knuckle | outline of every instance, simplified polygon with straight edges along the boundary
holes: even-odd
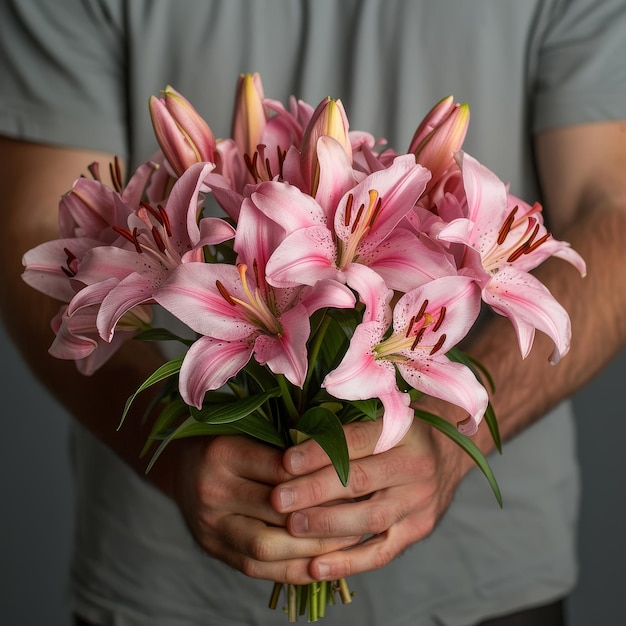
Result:
[[[380,534],[386,531],[391,524],[389,519],[388,508],[381,506],[371,506],[367,512],[367,530],[373,534]]]
[[[309,504],[318,504],[324,502],[325,499],[326,489],[324,485],[320,480],[316,479],[312,479],[308,485],[309,493]]]
[[[373,562],[374,569],[381,569],[385,567],[397,556],[396,553],[386,548],[384,544],[375,552]]]
[[[367,473],[359,463],[353,463],[350,469],[350,473],[349,486],[354,497],[359,497],[370,494],[372,490],[372,484],[369,476]]]
[[[350,428],[347,432],[347,437],[349,448],[358,455],[365,453],[371,453],[373,450],[378,436],[378,432],[375,433],[376,437],[373,436],[374,427],[373,426],[374,422],[355,422],[350,425]]]
[[[249,557],[243,557],[240,564],[238,569],[245,575],[251,578],[259,578],[261,577],[259,565],[259,562]]]
[[[269,561],[273,559],[274,550],[272,542],[267,540],[266,536],[260,535],[262,536],[255,536],[251,541],[249,548],[250,556],[257,561]]]

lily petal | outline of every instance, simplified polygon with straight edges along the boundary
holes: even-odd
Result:
[[[234,298],[244,297],[239,274],[235,266],[223,264],[189,263],[176,267],[167,282],[156,292],[153,299],[197,333],[218,338],[225,341],[237,341],[249,337],[256,329],[240,311],[239,307],[232,306],[216,286],[219,281]]]
[[[297,285],[314,285],[317,281],[325,278],[345,282],[343,274],[336,266],[336,247],[329,229],[323,225],[300,229],[288,235],[268,260],[266,271],[269,283],[278,287],[285,287]]]
[[[427,358],[420,361],[399,362],[397,366],[405,380],[414,388],[433,397],[449,402],[463,409],[469,413],[469,419],[456,425],[461,433],[471,436],[475,433],[488,405],[488,396],[486,390],[469,369],[464,365],[451,361],[441,353],[431,358]]]
[[[340,365],[326,376],[322,385],[330,394],[338,398],[349,400],[360,400],[383,396],[397,391],[395,369],[389,361],[375,358],[374,348],[381,339],[385,330],[384,326],[374,320],[357,326],[347,351]]]
[[[518,341],[523,358],[529,354],[533,341],[535,328],[543,332],[551,338],[555,346],[548,360],[555,365],[569,350],[571,339],[571,327],[568,313],[555,299],[546,287],[531,274],[517,271],[514,267],[509,266],[499,271],[483,290],[483,300],[496,312],[509,318],[516,330]]]
[[[409,429],[414,420],[414,412],[410,405],[410,396],[397,390],[391,393],[382,395],[380,399],[383,405],[384,413],[382,420],[383,427],[381,433],[374,450],[374,455],[383,452],[393,447],[400,442]]]
[[[179,389],[184,402],[201,410],[206,391],[218,389],[241,370],[249,360],[252,353],[252,345],[246,341],[222,341],[206,336],[197,340],[190,348],[185,356],[180,373]]]
[[[267,364],[271,371],[277,374],[282,374],[294,385],[302,388],[307,372],[307,354],[306,345],[310,332],[309,315],[304,305],[299,305],[281,315],[281,323],[283,330],[280,336],[261,334],[257,336],[254,347],[255,359],[262,365]]]

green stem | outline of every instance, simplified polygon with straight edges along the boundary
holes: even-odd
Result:
[[[308,589],[309,593],[308,608],[309,613],[308,620],[310,622],[317,622],[319,617],[319,594],[320,584],[324,584],[322,583],[314,582],[309,584]]]
[[[343,578],[338,581],[339,591],[340,596],[343,604],[347,604],[352,602],[352,597],[349,589],[348,584],[345,578]]]
[[[319,617],[322,618],[325,616],[325,612],[326,606],[328,602],[328,587],[330,583],[327,580],[321,583],[319,592],[318,597],[318,609]]]
[[[288,620],[291,624],[297,622],[298,617],[297,602],[297,590],[296,585],[288,584],[288,604],[287,606]]]
[[[328,327],[332,319],[325,313],[316,332],[315,331],[314,339],[309,350],[309,356],[307,374],[304,385],[304,389],[307,390],[312,375],[314,371],[314,366],[317,361],[319,353],[322,347],[325,334]]]
[[[295,404],[287,381],[283,375],[277,375],[276,379],[281,390],[281,396],[288,414],[290,423],[295,424],[300,416]]]
[[[283,588],[283,583],[275,583],[270,598],[268,605],[270,609],[276,609],[281,592]]]

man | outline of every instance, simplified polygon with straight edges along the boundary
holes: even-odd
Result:
[[[330,610],[326,622],[471,625],[500,616],[503,626],[535,606],[550,624],[561,624],[559,603],[574,583],[573,534],[576,500],[576,475],[569,408],[558,404],[588,380],[625,344],[626,288],[622,244],[626,227],[626,72],[622,62],[626,37],[626,7],[623,0],[426,2],[190,2],[185,5],[64,0],[55,4],[6,2],[1,9],[3,94],[0,107],[3,209],[3,297],[5,322],[33,369],[79,422],[74,429],[79,521],[72,584],[73,610],[93,624],[278,623],[286,618],[264,609],[268,586],[243,577],[197,551],[194,540],[211,555],[255,578],[295,582],[350,576],[359,595],[351,607]],[[552,233],[569,242],[586,260],[590,274],[583,282],[565,262],[549,261],[537,273],[571,315],[574,340],[570,354],[555,369],[548,364],[549,340],[539,333],[531,355],[522,362],[508,321],[494,318],[469,349],[492,372],[497,390],[492,399],[507,446],[503,457],[492,462],[506,501],[500,512],[485,482],[458,447],[418,422],[397,448],[372,457],[380,424],[354,424],[346,429],[353,464],[348,489],[340,488],[321,450],[307,442],[282,456],[260,444],[237,438],[177,442],[156,465],[146,481],[138,455],[146,436],[137,418],[115,431],[124,400],[163,359],[153,346],[139,341],[91,378],[78,377],[71,365],[44,357],[52,338],[47,324],[57,308],[20,283],[22,251],[56,235],[56,200],[93,159],[105,164],[117,153],[134,166],[153,150],[145,102],[169,81],[199,108],[219,136],[228,133],[230,95],[238,72],[260,70],[268,94],[284,101],[291,92],[314,104],[327,94],[344,99],[353,127],[385,135],[396,149],[407,145],[417,122],[436,100],[449,93],[471,104],[472,118],[466,148],[530,202],[538,196],[537,174]],[[492,450],[489,434],[482,428],[474,440],[486,453]],[[431,403],[428,407],[454,421],[450,407]],[[541,624],[536,613],[526,614],[526,623]],[[355,546],[355,537],[372,534],[374,538]],[[354,497],[358,503],[322,505]]]

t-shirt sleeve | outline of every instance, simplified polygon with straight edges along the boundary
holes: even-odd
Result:
[[[534,87],[534,109],[533,130],[538,131],[561,126],[615,119],[626,119],[626,0],[566,0],[557,4],[553,18],[544,35],[539,58],[537,78]]]
[[[125,73],[123,13],[113,0],[27,0],[4,0],[0,5],[0,134],[32,141],[112,152],[125,158],[127,151]]]

